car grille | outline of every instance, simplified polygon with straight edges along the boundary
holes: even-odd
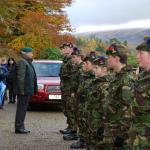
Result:
[[[61,86],[48,86],[47,91],[47,92],[52,93],[56,93],[54,92],[59,93],[61,92],[60,87]]]

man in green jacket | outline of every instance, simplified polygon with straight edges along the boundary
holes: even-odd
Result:
[[[32,48],[26,47],[21,49],[21,56],[22,58],[17,62],[16,73],[17,91],[16,90],[17,98],[17,106],[15,122],[15,133],[22,134],[26,134],[30,132],[31,131],[26,130],[24,125],[25,115],[26,117],[26,112],[28,104],[28,103],[30,96],[34,95],[37,91],[37,81],[36,74],[34,68],[32,64],[32,60],[33,55],[32,52]]]

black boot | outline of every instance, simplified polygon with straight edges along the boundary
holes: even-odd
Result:
[[[71,144],[70,148],[75,149],[82,149],[83,147],[83,149],[87,147],[87,146],[86,142],[82,139],[80,139],[76,142]]]
[[[25,129],[16,129],[15,132],[17,134],[26,134],[30,133],[30,131]]]
[[[114,146],[117,148],[123,148],[123,147],[125,143],[124,144],[124,139],[121,137],[117,136],[114,141]]]
[[[60,133],[64,134],[68,134],[72,133],[72,130],[68,128],[67,128],[63,130],[60,130]]]
[[[74,140],[78,140],[79,136],[77,134],[73,133],[69,134],[65,134],[63,137],[64,140],[69,141]]]

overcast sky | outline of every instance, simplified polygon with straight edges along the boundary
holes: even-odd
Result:
[[[142,27],[150,27],[150,0],[72,0],[74,1],[71,7],[67,8],[66,8],[72,27],[76,29],[77,32],[82,32],[100,30],[106,30],[127,28]]]

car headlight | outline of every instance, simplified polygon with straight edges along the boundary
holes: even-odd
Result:
[[[42,84],[38,83],[37,86],[38,86],[38,90],[43,90],[44,88],[44,84]]]

